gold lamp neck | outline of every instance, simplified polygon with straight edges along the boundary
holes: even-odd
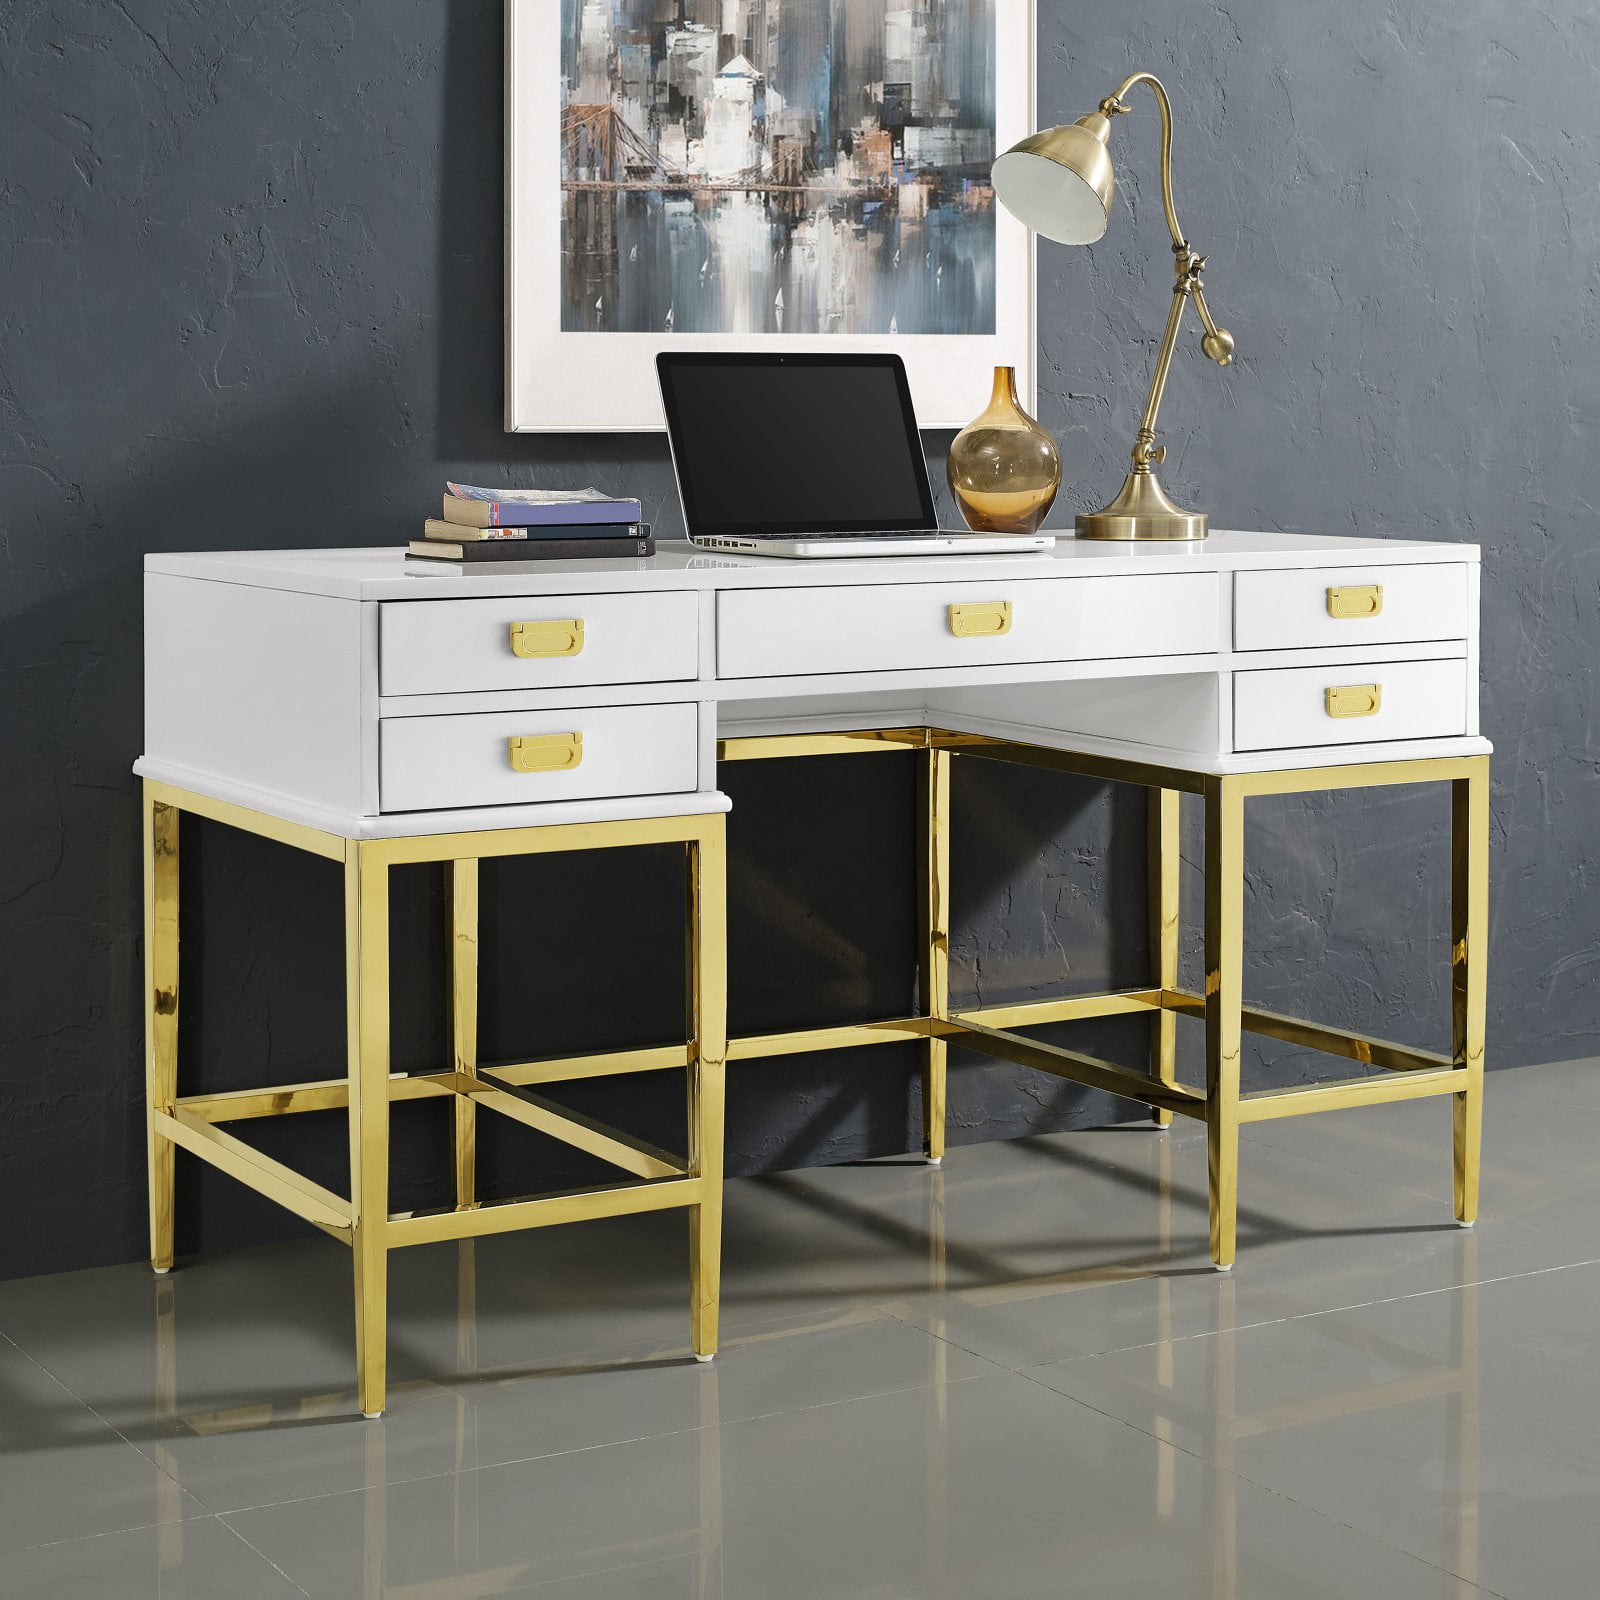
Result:
[[[1113,93],[1100,103],[1100,113],[1110,118],[1131,113],[1126,98],[1132,89],[1141,84],[1147,85],[1157,99],[1161,118],[1161,179],[1164,210],[1175,248],[1185,244],[1176,210],[1173,191],[1173,121],[1170,100],[1165,87],[1157,77],[1145,70],[1129,76]]]

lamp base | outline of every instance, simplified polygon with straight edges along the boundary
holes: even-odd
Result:
[[[1208,537],[1208,514],[1185,511],[1174,504],[1166,495],[1152,471],[1129,473],[1119,494],[1101,510],[1076,516],[1074,528],[1079,539],[1130,541],[1196,541]]]

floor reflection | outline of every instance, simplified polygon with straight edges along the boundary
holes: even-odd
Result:
[[[349,1419],[362,1436],[361,1531],[361,1600],[456,1600],[501,1594],[584,1574],[667,1563],[693,1571],[693,1600],[723,1600],[720,1372],[715,1363],[703,1366],[667,1353],[638,1362],[570,1364],[564,1372],[601,1371],[612,1365],[684,1365],[695,1369],[699,1401],[693,1431],[698,1447],[698,1516],[694,1522],[669,1535],[636,1540],[621,1533],[597,1547],[493,1566],[481,1563],[480,1467],[503,1463],[480,1457],[477,1438],[482,1400],[473,1380],[493,1385],[519,1381],[519,1375],[479,1367],[478,1241],[455,1243],[455,1330],[457,1371],[449,1377],[454,1417],[454,1463],[440,1483],[451,1504],[449,1548],[440,1550],[439,1577],[420,1583],[394,1583],[389,1576],[391,1493],[396,1486],[390,1449],[393,1408],[419,1390],[439,1391],[434,1381],[390,1384],[391,1413],[375,1421]],[[163,1279],[155,1286],[155,1395],[161,1423],[192,1435],[253,1434],[295,1423],[351,1416],[355,1390],[307,1395],[293,1402],[185,1412],[179,1401],[180,1299],[174,1280]],[[166,1476],[161,1516],[172,1519],[159,1530],[159,1593],[182,1593],[184,1581],[183,1466],[179,1455],[157,1442],[152,1454]],[[520,1381],[561,1380],[562,1368],[521,1374]],[[529,1455],[537,1454],[538,1440],[529,1440]]]
[[[1213,1597],[1229,1600],[1238,1592],[1238,1492],[1241,1482],[1237,1457],[1238,1442],[1386,1409],[1412,1407],[1443,1396],[1447,1403],[1446,1459],[1453,1465],[1454,1482],[1441,1486],[1453,1501],[1456,1533],[1453,1572],[1473,1584],[1478,1577],[1480,1380],[1477,1288],[1467,1287],[1448,1296],[1454,1311],[1447,1350],[1408,1348],[1364,1334],[1356,1345],[1357,1352],[1386,1367],[1402,1367],[1404,1375],[1349,1387],[1323,1388],[1314,1373],[1305,1374],[1308,1393],[1267,1408],[1239,1408],[1239,1348],[1250,1328],[1239,1329],[1233,1316],[1218,1334],[1212,1391],[1206,1403],[1212,1438],[1207,1458],[1223,1470],[1210,1479],[1215,1488]],[[1478,1235],[1463,1232],[1459,1243],[1469,1284],[1477,1279]],[[1355,1342],[1333,1317],[1323,1317],[1323,1333],[1348,1343]],[[1170,1343],[1164,1349],[1164,1382],[1174,1394]],[[1221,1287],[1231,1312],[1238,1285],[1232,1279]],[[1157,1418],[1169,1439],[1175,1422],[1170,1414]]]
[[[948,1168],[897,1178],[880,1168],[852,1194],[840,1175],[793,1175],[765,1183],[762,1204],[789,1211],[774,1248],[809,1224],[831,1229],[828,1261],[867,1269],[875,1252],[885,1277],[914,1284],[929,1364],[914,1386],[921,1409],[921,1451],[906,1451],[905,1470],[920,1532],[920,1573],[900,1571],[898,1592],[955,1596],[951,1578],[970,1557],[959,1541],[972,1516],[970,1472],[951,1398],[974,1371],[962,1317],[1023,1308],[1068,1327],[1101,1296],[1138,1288],[1144,1351],[1133,1385],[1149,1474],[1127,1496],[1127,1523],[1084,1533],[1043,1525],[1017,1559],[1035,1564],[1101,1560],[1150,1531],[1203,1549],[1210,1566],[1190,1592],[1225,1600],[1250,1592],[1241,1572],[1241,1495],[1260,1495],[1240,1461],[1241,1442],[1377,1412],[1444,1400],[1455,1524],[1454,1572],[1473,1582],[1479,1573],[1480,1405],[1478,1289],[1451,1291],[1449,1341],[1436,1348],[1402,1345],[1322,1309],[1318,1327],[1380,1376],[1356,1385],[1296,1371],[1292,1392],[1267,1404],[1248,1381],[1253,1325],[1245,1299],[1253,1272],[1271,1283],[1272,1261],[1244,1262],[1234,1279],[1202,1272],[1193,1261],[1194,1196],[1179,1178],[1180,1146],[1171,1135],[1150,1134],[1113,1198],[1130,1212],[1126,1231],[1154,1223],[1146,1253],[1124,1258],[1102,1240],[1063,1241],[1061,1262],[1042,1260],[1055,1217],[1028,1197],[1060,1186],[1022,1160],[962,1180]],[[730,1428],[763,1416],[759,1406],[728,1414],[725,1386],[755,1351],[794,1349],[830,1333],[908,1315],[843,1297],[819,1278],[815,1311],[736,1327],[717,1364],[693,1369],[695,1409],[672,1431],[694,1484],[676,1524],[661,1530],[620,1496],[597,1529],[565,1530],[546,1548],[528,1521],[529,1547],[509,1562],[505,1491],[489,1494],[487,1469],[506,1467],[507,1455],[484,1450],[484,1422],[521,1387],[656,1365],[688,1368],[682,1350],[569,1358],[518,1370],[482,1361],[489,1328],[521,1313],[473,1240],[453,1246],[455,1371],[434,1381],[396,1381],[389,1418],[338,1423],[360,1435],[360,1493],[346,1498],[359,1529],[361,1600],[458,1600],[630,1572],[629,1595],[668,1573],[666,1592],[725,1600],[725,1554],[732,1541],[746,1569],[761,1529],[727,1524],[724,1507],[742,1486],[724,1467]],[[350,1415],[354,1391],[320,1392],[276,1404],[184,1410],[180,1380],[183,1283],[173,1278],[154,1287],[154,1376],[159,1415],[171,1438],[256,1434]],[[455,1430],[447,1463],[429,1463],[425,1480],[437,1488],[423,1575],[398,1497],[411,1504],[420,1472],[400,1446],[407,1404],[426,1395],[437,1435],[448,1406]],[[185,1562],[184,1451],[159,1439],[150,1450],[171,1484],[158,1548],[163,1583],[180,1593]],[[666,1257],[636,1292],[642,1304],[682,1291],[681,1262]],[[1040,1416],[1070,1429],[1081,1416],[1038,1380]],[[1456,1282],[1478,1281],[1478,1236],[1456,1236]],[[1203,1392],[1194,1392],[1195,1361],[1181,1359],[1196,1339],[1208,1341]],[[530,1435],[523,1460],[564,1453]],[[1210,1325],[1196,1332],[1191,1303],[1203,1293]],[[403,1581],[395,1576],[397,1542],[410,1551]],[[1197,1454],[1219,1470],[1197,1471]]]

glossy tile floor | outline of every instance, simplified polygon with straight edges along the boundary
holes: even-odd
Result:
[[[656,1215],[395,1255],[390,1412],[376,1424],[353,1418],[349,1255],[325,1240],[190,1262],[165,1282],[134,1266],[0,1284],[0,1595],[208,1600],[446,1600],[533,1593],[555,1600],[889,1600],[1040,1596],[1575,1600],[1600,1590],[1600,1061],[1492,1074],[1488,1102],[1484,1219],[1473,1233],[1451,1224],[1448,1106],[1424,1101],[1247,1129],[1240,1262],[1232,1278],[1208,1269],[1201,1132],[1126,1128],[956,1149],[940,1173],[905,1160],[795,1173],[729,1185],[724,1354],[709,1368],[687,1360],[682,1217]]]

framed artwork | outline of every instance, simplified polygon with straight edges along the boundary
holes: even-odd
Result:
[[[921,425],[961,427],[986,404],[995,365],[1015,365],[1024,404],[1033,407],[1035,358],[1033,245],[1029,231],[996,204],[988,179],[993,156],[1033,129],[1034,0],[507,0],[507,431],[648,431],[663,426],[652,360],[660,349],[894,351],[905,359]]]

